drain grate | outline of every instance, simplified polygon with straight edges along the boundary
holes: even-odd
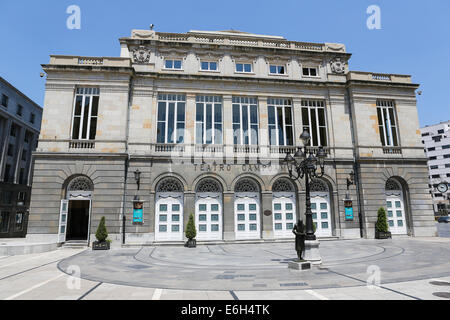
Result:
[[[281,283],[280,286],[283,287],[293,287],[308,286],[308,284],[306,283]]]
[[[434,296],[447,299],[450,299],[450,292],[436,292],[438,293],[433,293]]]

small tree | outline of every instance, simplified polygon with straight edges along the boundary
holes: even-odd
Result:
[[[192,240],[196,238],[197,233],[195,225],[194,216],[193,214],[190,214],[189,220],[187,225],[186,228],[186,237],[190,240]]]
[[[106,221],[105,217],[102,217],[96,233],[96,237],[99,243],[105,242],[108,237],[108,234],[106,226]]]
[[[385,209],[382,206],[378,211],[378,219],[376,225],[376,231],[385,233],[389,232],[389,230],[386,213]]]

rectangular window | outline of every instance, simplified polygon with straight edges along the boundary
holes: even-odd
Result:
[[[4,176],[4,181],[7,182],[12,182],[10,181],[12,178],[10,174],[11,169],[11,165],[7,164],[5,167]]]
[[[431,168],[429,169],[434,170],[438,169],[438,166],[436,165],[432,166],[429,167]]]
[[[173,144],[176,143],[184,143],[185,131],[185,125],[186,99],[185,95],[165,94],[159,94],[158,99],[158,109],[157,132],[157,142],[162,144],[167,143]]]
[[[201,70],[204,71],[218,71],[218,63],[216,62],[206,61],[202,61],[201,64]]]
[[[223,137],[222,130],[223,123],[222,118],[222,97],[218,96],[196,96],[196,120],[195,124],[196,132],[196,144],[215,144],[217,145],[222,144]]]
[[[445,168],[450,168],[450,164],[445,164]]]
[[[250,63],[236,63],[236,72],[239,73],[252,73],[253,71],[253,65]]]
[[[233,97],[233,122],[234,144],[237,145],[258,145],[259,124],[258,119],[258,102],[257,98],[241,97]]]
[[[168,59],[166,59],[164,63],[164,65],[165,69],[180,70],[182,69],[182,60]]]
[[[22,161],[26,161],[27,159],[27,150],[23,149],[21,159]]]
[[[327,131],[327,121],[325,105],[324,101],[306,100],[302,100],[302,110],[303,130],[309,132],[311,136],[310,146],[328,146]]]
[[[437,160],[437,156],[434,156],[432,157],[429,158],[430,161]]]
[[[293,116],[292,104],[291,100],[287,99],[274,99],[270,98],[272,99],[268,99],[268,111],[269,135],[270,145],[275,146],[293,146],[294,144]]]
[[[438,134],[443,134],[446,132],[442,129],[440,130],[438,130]]]
[[[422,136],[423,137],[429,136],[430,135],[429,131],[428,133],[423,133]]]
[[[25,192],[19,192],[18,195],[18,201],[25,201],[26,199],[26,197],[27,193]]]
[[[434,148],[436,147],[431,147],[433,148],[428,148],[427,151],[430,152],[437,150]]]
[[[446,154],[448,155],[444,155],[444,159],[449,159],[450,158],[450,154]]]
[[[19,104],[17,105],[17,109],[16,113],[18,116],[22,116],[23,114],[23,106]]]
[[[450,145],[444,145],[446,146],[442,146],[442,148],[443,150],[448,149],[450,149]]]
[[[33,124],[35,123],[35,114],[33,113],[31,113],[30,118],[30,123]]]
[[[286,66],[282,65],[270,65],[270,74],[274,74],[285,75],[286,73]]]
[[[8,205],[12,204],[12,191],[3,191],[2,198],[2,203],[6,205]]]
[[[9,97],[4,94],[2,94],[1,105],[6,108],[8,107]]]
[[[77,88],[76,92],[72,130],[72,139],[77,140],[95,140],[96,136],[100,92],[99,88]]]
[[[395,114],[394,101],[377,100],[377,106],[378,122],[382,146],[389,147],[395,147],[399,146],[398,137],[396,116]]]
[[[317,77],[318,75],[318,68],[316,67],[313,68],[309,67],[303,67],[302,70],[303,76],[308,77]]]
[[[17,133],[17,127],[13,124],[11,125],[10,136],[12,137],[16,137]]]
[[[1,211],[0,229],[0,233],[7,233],[9,230],[10,216],[10,212]]]
[[[432,175],[432,177],[431,175],[432,179],[439,179],[440,177],[440,175]]]
[[[13,144],[9,144],[8,147],[7,151],[7,155],[11,157],[14,155],[14,146]]]
[[[25,178],[25,169],[23,168],[21,168],[19,172],[19,184],[25,185],[27,182]]]

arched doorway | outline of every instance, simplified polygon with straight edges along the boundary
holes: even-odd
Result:
[[[260,189],[257,183],[253,179],[245,178],[240,180],[236,183],[235,190],[235,230],[236,240],[257,239],[261,239],[260,195]]]
[[[166,178],[158,183],[156,190],[155,217],[155,241],[165,242],[170,241],[183,241],[183,226],[184,216],[183,212],[184,198],[183,185],[177,178]]]
[[[89,241],[90,233],[90,220],[92,204],[92,197],[94,186],[91,180],[85,176],[79,176],[72,179],[68,184],[66,190],[66,195],[65,199],[61,201],[61,205],[59,227],[58,242],[63,243],[73,241]]]
[[[400,183],[393,178],[390,178],[386,183],[385,189],[387,206],[388,222],[389,228],[391,233],[395,235],[407,235],[407,226],[405,212],[405,205],[403,195],[403,190]]]
[[[319,179],[315,179],[310,182],[311,206],[311,210],[313,214],[313,221],[316,227],[316,236],[320,238],[321,237],[332,237],[331,201],[329,189],[327,185],[324,181]]]
[[[272,188],[273,196],[273,215],[274,237],[278,239],[287,238],[293,238],[294,236],[292,231],[296,222],[297,217],[296,212],[296,198],[295,187],[289,179],[281,178],[274,183]]]
[[[207,178],[199,182],[196,188],[195,219],[197,231],[197,240],[209,241],[214,240],[223,240],[223,230],[222,226],[223,217],[222,188],[219,182],[218,183],[215,179]]]

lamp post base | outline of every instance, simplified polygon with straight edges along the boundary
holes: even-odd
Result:
[[[322,260],[319,249],[320,243],[318,240],[312,241],[307,241],[309,240],[305,241],[305,252],[304,259],[309,262],[313,265],[320,265],[322,264]]]

